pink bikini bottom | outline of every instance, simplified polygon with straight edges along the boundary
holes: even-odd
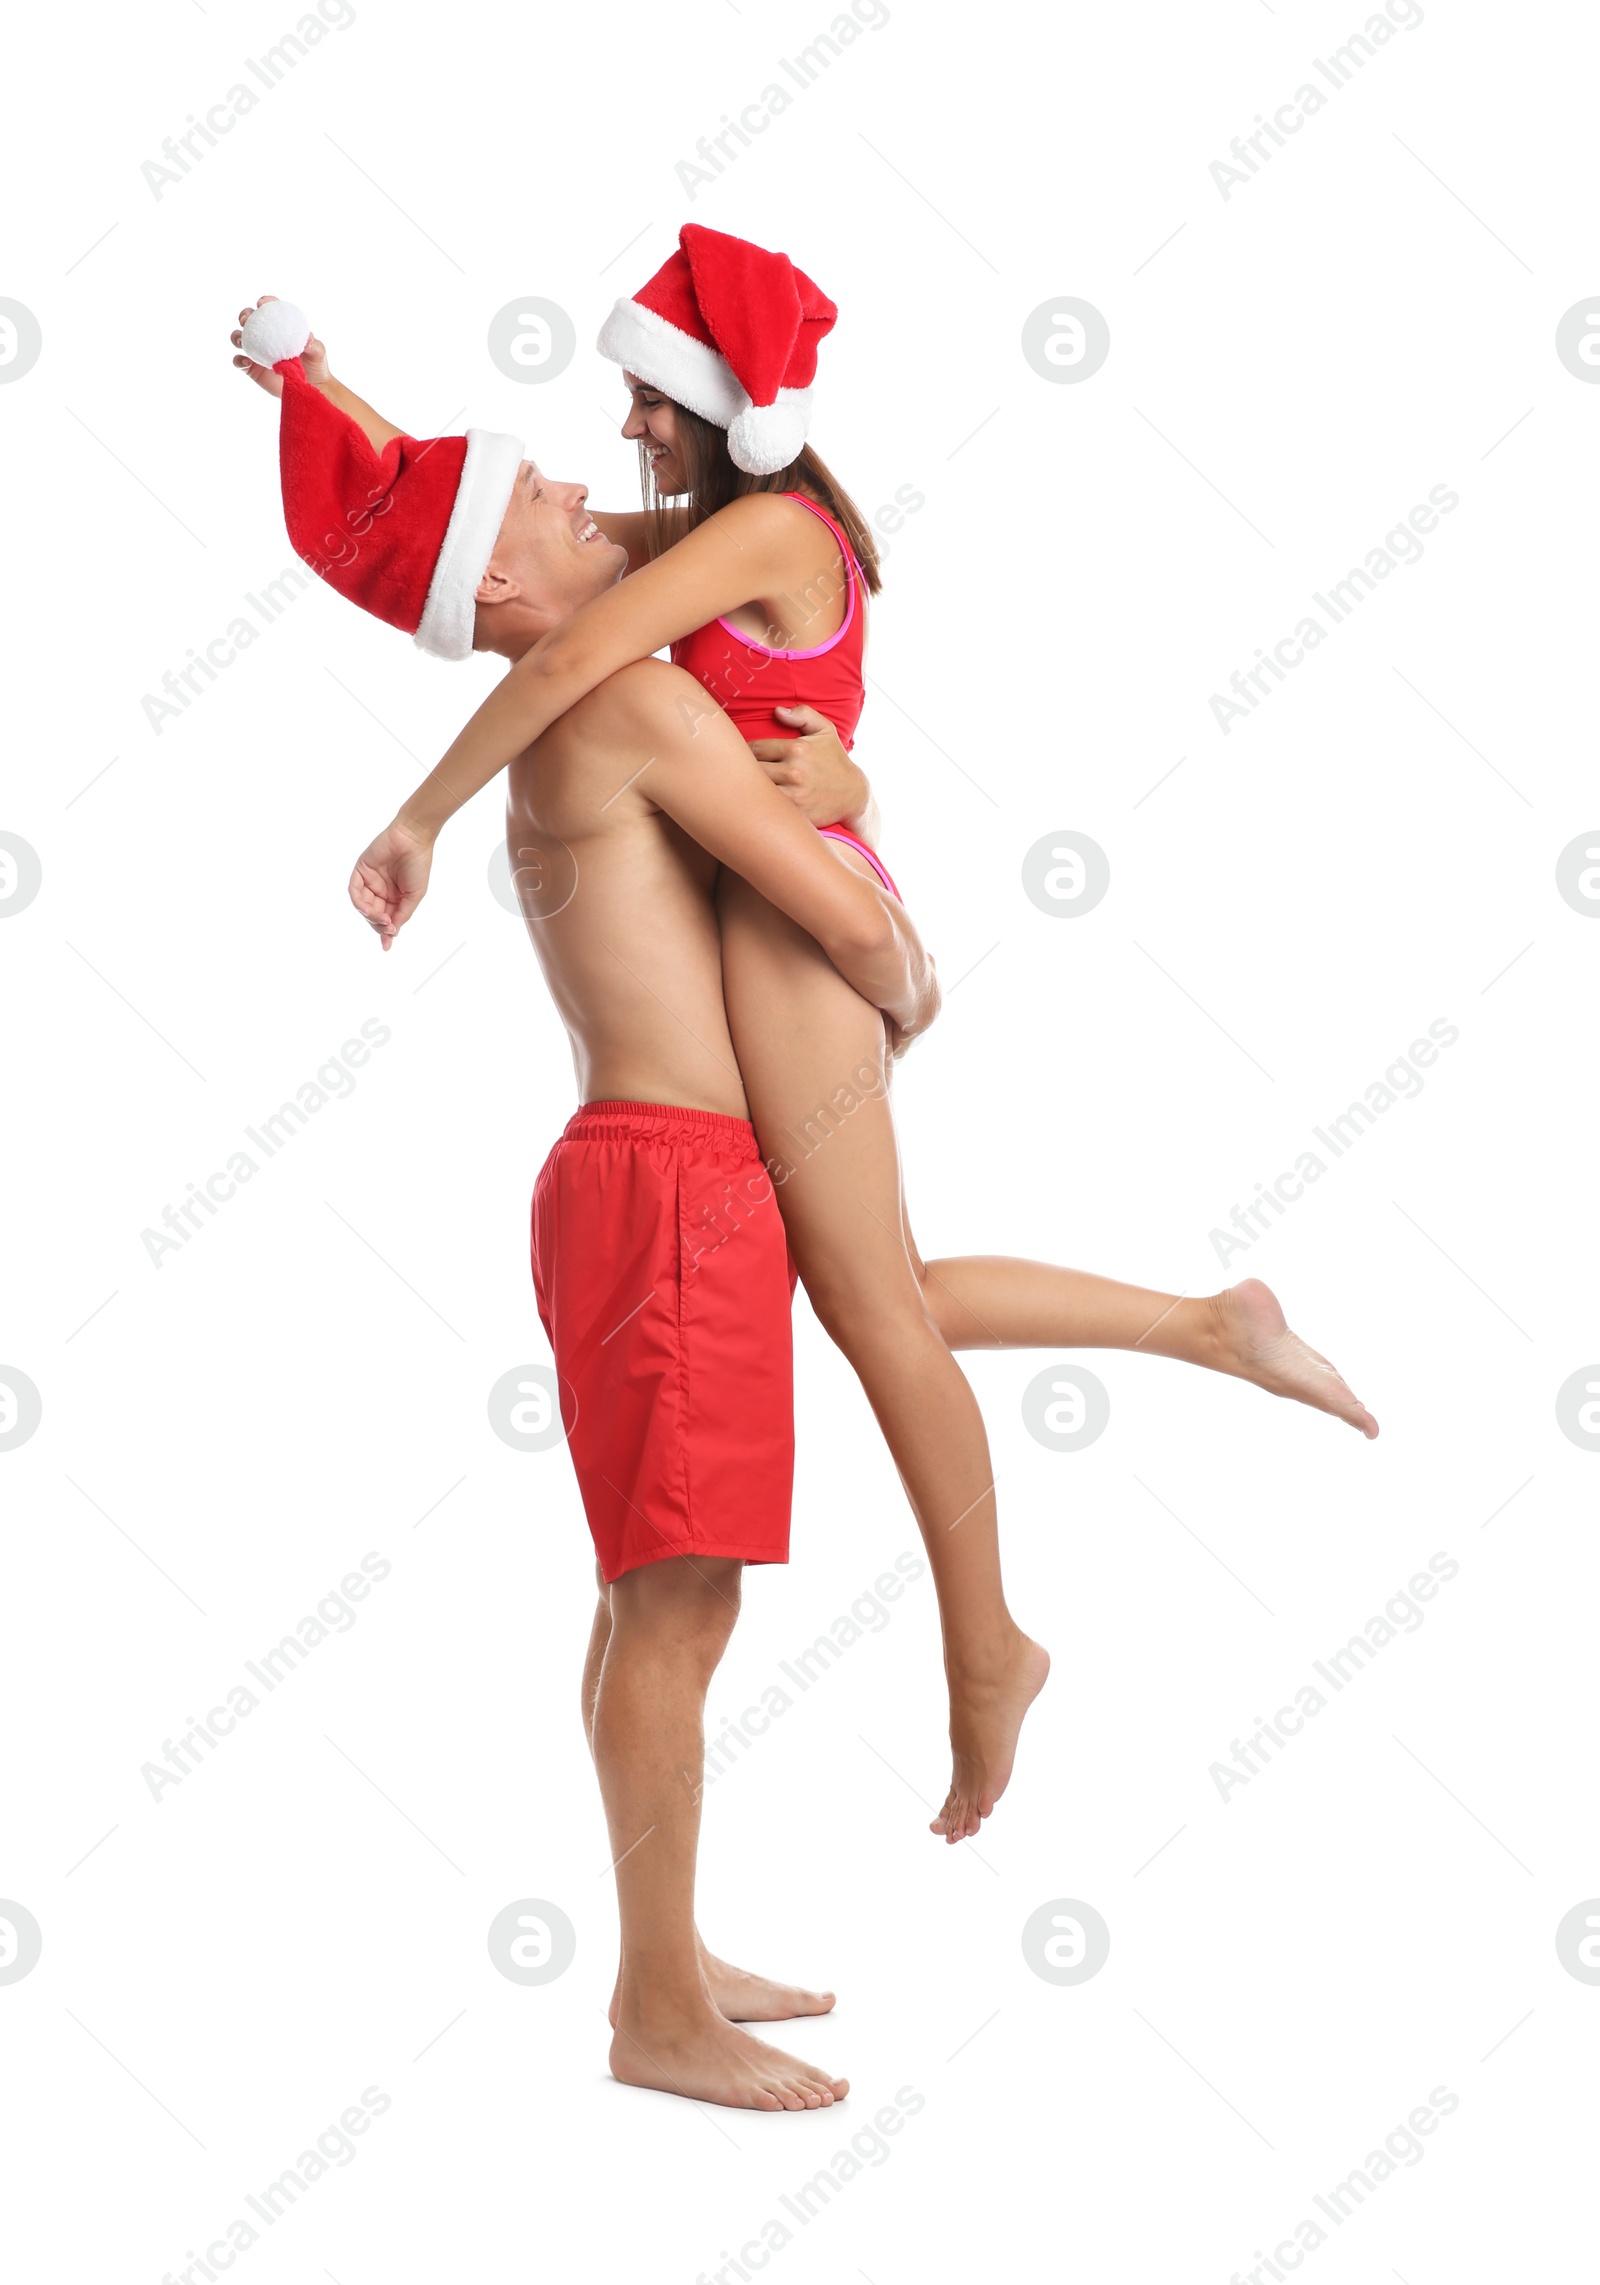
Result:
[[[865,859],[886,889],[900,901],[904,902],[895,883],[875,852],[846,827],[839,823],[819,828],[823,837],[828,838],[850,847]]]

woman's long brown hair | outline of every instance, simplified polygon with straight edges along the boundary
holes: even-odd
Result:
[[[652,513],[651,552],[655,557],[736,497],[752,493],[802,491],[816,497],[844,530],[870,594],[878,594],[882,586],[878,551],[870,529],[856,504],[809,445],[784,470],[768,475],[753,475],[737,467],[728,450],[726,432],[675,401],[682,457],[690,481],[687,494],[662,497],[655,489],[643,439],[640,444],[641,485],[646,508]]]

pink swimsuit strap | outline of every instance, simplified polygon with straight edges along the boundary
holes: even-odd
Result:
[[[716,623],[749,650],[770,658],[803,661],[824,656],[838,646],[850,632],[857,616],[859,569],[847,536],[835,519],[817,503],[797,491],[779,495],[802,506],[824,523],[838,541],[845,570],[848,600],[845,618],[836,633],[821,644],[808,649],[774,649],[751,638],[724,617],[719,617]]]

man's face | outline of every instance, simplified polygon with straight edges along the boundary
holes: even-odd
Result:
[[[626,550],[604,538],[586,510],[587,486],[548,478],[531,460],[520,467],[479,595],[480,604],[516,601],[554,624],[615,583],[626,571]]]

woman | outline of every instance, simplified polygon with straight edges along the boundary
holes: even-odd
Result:
[[[865,782],[830,735],[814,728],[792,768],[768,740],[824,716],[848,745],[861,710],[866,597],[880,588],[876,550],[860,513],[804,439],[817,344],[834,323],[834,306],[784,258],[688,225],[678,251],[633,301],[619,303],[600,343],[623,366],[631,402],[622,434],[639,442],[645,512],[595,517],[600,531],[629,551],[629,576],[537,644],[506,676],[413,799],[357,864],[351,897],[388,944],[425,893],[436,821],[449,815],[607,675],[667,645],[733,719],[846,862],[894,885],[867,841]],[[1330,1366],[1290,1332],[1272,1294],[1254,1279],[1207,1300],[1156,1293],[1048,1265],[982,1256],[923,1263],[905,1217],[882,1018],[849,988],[814,943],[738,878],[724,875],[719,889],[726,1007],[757,1135],[776,1184],[795,1261],[818,1317],[857,1370],[901,1474],[926,1544],[938,1593],[951,1706],[952,1784],[932,1829],[950,1843],[975,1833],[1008,1783],[1022,1721],[1048,1674],[1048,1656],[1011,1619],[1001,1585],[992,1469],[980,1411],[951,1351],[967,1347],[1137,1347],[1232,1374],[1335,1414],[1372,1436],[1377,1425]],[[304,365],[379,445],[399,433],[325,373],[325,353],[313,342]]]

